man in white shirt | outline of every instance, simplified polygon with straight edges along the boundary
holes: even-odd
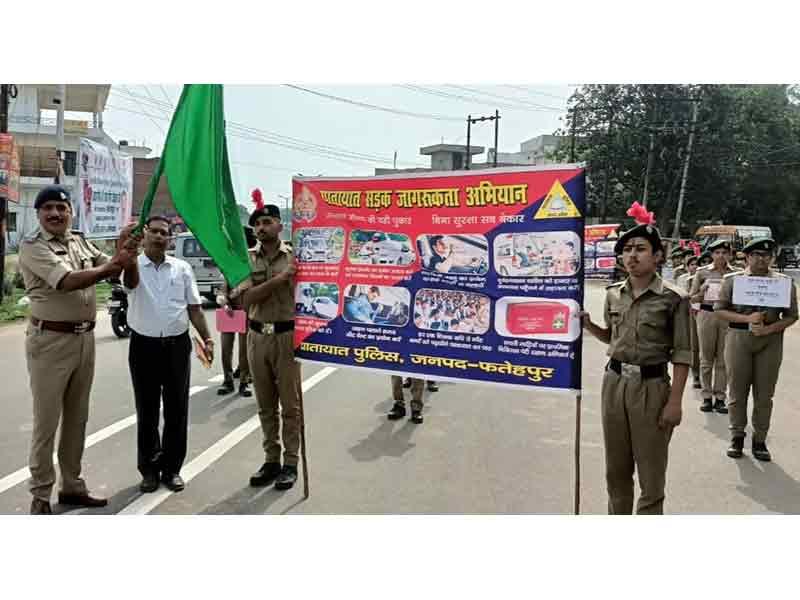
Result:
[[[139,256],[133,269],[125,269],[123,281],[129,300],[128,323],[131,330],[129,364],[135,396],[137,417],[137,466],[143,478],[139,488],[143,493],[154,492],[159,486],[159,478],[172,491],[181,491],[185,485],[179,474],[186,455],[187,446],[191,343],[188,329],[190,320],[207,347],[209,358],[213,360],[213,344],[201,306],[201,300],[192,269],[185,261],[166,255],[167,244],[170,237],[170,222],[166,217],[154,216],[149,218],[144,230],[143,253]],[[162,398],[164,418],[163,435],[159,437],[159,415]]]

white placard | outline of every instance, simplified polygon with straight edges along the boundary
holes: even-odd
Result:
[[[78,186],[76,197],[77,205],[75,226],[83,232],[88,239],[112,239],[118,237],[120,230],[128,224],[131,218],[133,194],[133,158],[115,151],[103,145],[81,137],[79,145]]]
[[[708,280],[707,283],[707,287],[704,296],[704,304],[711,304],[715,302],[719,299],[719,295],[722,283],[721,280]]]
[[[790,296],[792,281],[789,277],[772,277],[738,276],[734,278],[732,304],[750,306],[781,308],[788,308],[790,304]]]

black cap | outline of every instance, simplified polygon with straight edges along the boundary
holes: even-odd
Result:
[[[715,241],[708,245],[707,249],[710,253],[718,249],[725,249],[731,252],[731,245],[729,241],[722,239]]]
[[[747,244],[742,249],[743,253],[748,254],[753,251],[756,250],[768,252],[772,252],[776,249],[776,244],[774,240],[770,238],[758,238],[760,239],[753,240]]]
[[[260,208],[254,210],[249,217],[249,225],[254,228],[257,218],[266,216],[276,218],[280,220],[281,216],[280,210],[278,206],[271,204],[267,204]]]
[[[654,252],[661,251],[663,247],[661,237],[657,228],[652,225],[639,224],[622,234],[616,242],[614,249],[616,254],[621,254],[624,246],[628,240],[634,237],[641,237],[645,238],[650,242]]]
[[[699,257],[693,254],[691,255],[690,255],[686,262],[687,266],[690,263],[697,262],[699,261]]]
[[[34,204],[34,208],[37,210],[45,203],[49,201],[61,201],[70,203],[70,193],[66,188],[60,185],[48,185],[41,189],[37,195]]]
[[[698,264],[705,261],[712,262],[713,258],[710,251],[703,251],[705,252],[701,253],[698,259]]]

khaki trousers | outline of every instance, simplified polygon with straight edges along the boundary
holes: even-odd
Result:
[[[672,433],[671,429],[663,430],[658,427],[658,419],[670,393],[670,384],[667,377],[642,380],[638,375],[628,379],[607,368],[603,379],[601,397],[601,417],[604,436],[609,514],[631,514],[633,510],[634,489],[633,474],[637,472],[641,492],[636,507],[637,514],[663,514],[669,441]]]
[[[238,337],[238,365],[240,372],[240,383],[250,383],[250,374],[248,360],[248,351],[247,342],[248,332],[242,333],[224,332],[220,334],[221,340],[221,357],[225,381],[233,382],[233,372],[234,370],[232,365],[233,349],[236,338]]]
[[[411,378],[411,387],[410,389],[412,398],[410,404],[412,410],[422,410],[423,406],[423,392],[425,383],[423,379]],[[403,393],[403,378],[400,376],[391,376],[392,394],[393,398],[396,403],[405,404]]]
[[[753,395],[752,424],[754,441],[765,442],[769,428],[773,405],[773,398],[783,354],[783,333],[759,337],[753,336],[748,330],[729,329],[726,342],[725,357],[729,372],[729,422],[732,437],[744,437],[747,424],[747,402],[751,387]]]
[[[61,491],[68,494],[85,494],[87,490],[85,482],[81,477],[81,464],[84,447],[86,426],[88,419],[89,401],[95,366],[95,340],[93,332],[81,334],[63,333],[41,330],[29,324],[26,334],[26,357],[33,402],[33,428],[29,461],[31,476],[29,487],[32,496],[49,502],[56,477],[53,460],[56,433],[61,423],[57,453],[61,476]]]
[[[256,393],[263,436],[263,447],[266,457],[266,462],[280,462],[281,454],[280,432],[284,446],[283,464],[297,467],[300,438],[300,366],[294,357],[294,332],[290,331],[271,335],[260,334],[251,330],[247,337],[248,359]]]
[[[701,394],[703,398],[722,400],[726,399],[727,377],[725,354],[725,342],[728,329],[728,324],[713,313],[708,311],[700,311],[697,316],[698,332],[700,347],[700,369],[702,390]]]

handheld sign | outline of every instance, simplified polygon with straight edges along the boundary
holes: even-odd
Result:
[[[733,288],[733,304],[775,308],[786,308],[790,306],[791,279],[787,277],[771,277],[739,276],[734,279]]]

